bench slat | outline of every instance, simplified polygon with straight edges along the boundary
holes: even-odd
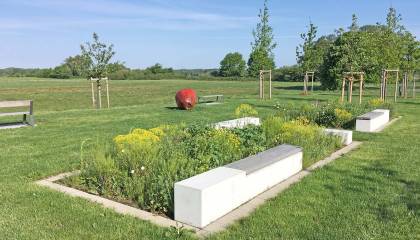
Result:
[[[243,159],[232,163],[225,166],[226,167],[241,170],[246,172],[246,174],[249,174],[263,168],[268,166],[274,163],[282,160],[303,150],[299,147],[293,146],[294,145],[283,144],[260,153]]]
[[[0,108],[4,108],[19,107],[23,107],[30,106],[31,104],[31,100],[19,100],[17,101],[0,101]]]
[[[23,115],[30,115],[30,112],[11,112],[9,113],[0,113],[0,117],[7,116]]]

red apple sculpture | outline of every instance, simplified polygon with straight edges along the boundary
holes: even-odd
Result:
[[[195,105],[197,101],[197,97],[196,92],[192,89],[183,89],[179,91],[176,94],[175,98],[178,108],[186,110],[188,110],[192,109]]]

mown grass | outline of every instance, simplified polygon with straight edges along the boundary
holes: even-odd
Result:
[[[317,100],[338,99],[338,93],[318,91],[310,96],[300,96],[300,86],[292,83],[274,83],[274,100],[257,101],[257,82],[230,82],[167,80],[157,81],[114,81],[111,86],[111,100],[113,108],[99,111],[90,109],[90,86],[83,80],[63,80],[0,78],[0,100],[35,99],[37,127],[0,131],[0,239],[173,239],[177,236],[173,230],[159,227],[144,221],[121,215],[84,200],[71,197],[34,185],[33,181],[48,176],[78,168],[80,143],[87,138],[105,138],[127,132],[133,127],[149,128],[165,123],[191,123],[197,121],[211,122],[232,118],[235,107],[241,103],[253,104],[263,117],[272,113],[272,106],[277,102],[293,102],[297,104]],[[398,104],[398,112],[405,117],[381,134],[355,134],[355,139],[365,141],[360,149],[319,170],[258,209],[251,217],[242,220],[223,232],[210,237],[212,239],[420,239],[419,207],[420,181],[419,171],[420,159],[420,101],[408,99]],[[177,90],[186,86],[195,88],[199,94],[223,93],[227,100],[223,105],[199,106],[191,112],[175,110],[173,96]],[[377,90],[372,90],[368,97],[376,96]],[[188,234],[180,238],[195,238]]]

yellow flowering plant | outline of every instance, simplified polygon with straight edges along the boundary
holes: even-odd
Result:
[[[257,116],[258,114],[258,113],[251,105],[247,104],[240,104],[235,110],[235,116],[239,118],[246,117]]]

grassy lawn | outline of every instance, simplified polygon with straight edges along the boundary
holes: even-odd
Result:
[[[112,108],[99,111],[91,109],[90,86],[85,80],[63,80],[0,78],[0,100],[34,99],[37,127],[0,131],[0,239],[175,239],[175,232],[131,217],[120,215],[84,200],[71,197],[34,185],[34,180],[78,168],[80,143],[87,138],[106,138],[127,132],[134,127],[150,128],[165,123],[191,123],[197,121],[212,122],[234,118],[234,109],[241,103],[253,104],[263,117],[273,112],[272,106],[277,102],[292,102],[296,104],[317,100],[338,99],[338,93],[318,91],[309,96],[300,96],[301,86],[295,83],[274,83],[273,100],[257,101],[258,82],[235,82],[170,80],[150,81],[112,81],[110,90]],[[238,222],[225,231],[210,237],[212,239],[420,239],[420,172],[420,100],[407,99],[397,104],[398,112],[403,118],[384,132],[377,134],[355,134],[354,139],[364,141],[362,147],[309,176],[260,208],[249,217]],[[221,105],[199,106],[192,111],[180,111],[173,108],[175,91],[185,87],[193,87],[199,95],[214,94],[225,94],[225,103]],[[380,92],[374,89],[368,92],[368,98]],[[194,238],[185,234],[182,238]]]

